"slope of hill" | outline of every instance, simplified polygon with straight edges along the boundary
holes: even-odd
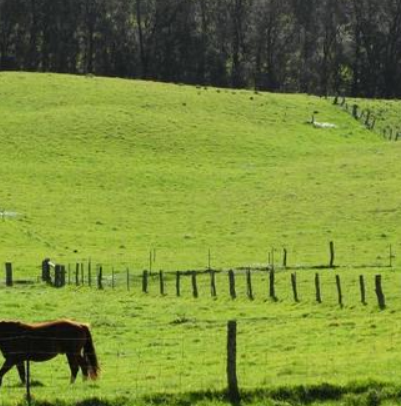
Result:
[[[389,244],[399,244],[401,231],[397,224],[400,213],[401,150],[397,144],[385,142],[326,100],[304,95],[280,95],[100,78],[41,74],[1,73],[0,78],[0,210],[18,213],[17,218],[5,214],[0,224],[0,261],[8,260],[25,267],[38,264],[46,256],[72,262],[90,257],[105,264],[127,263],[139,270],[148,265],[149,249],[157,249],[156,266],[165,270],[207,266],[207,253],[210,248],[213,267],[265,264],[270,247],[289,247],[292,263],[321,263],[326,261],[327,241],[335,240],[341,261],[370,263],[385,253]],[[336,124],[336,129],[317,129],[306,123],[315,110],[317,120]]]

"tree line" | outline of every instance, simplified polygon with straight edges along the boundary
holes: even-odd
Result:
[[[103,75],[225,87],[247,88],[283,92],[302,92],[322,95],[339,94],[352,96],[393,98],[401,96],[401,0],[0,0],[0,69]]]

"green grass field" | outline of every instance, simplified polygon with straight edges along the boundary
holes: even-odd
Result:
[[[102,264],[127,264],[136,269],[148,267],[149,249],[157,249],[156,267],[168,270],[206,267],[208,249],[212,251],[212,264],[215,268],[265,264],[271,247],[290,249],[292,263],[316,264],[326,260],[328,241],[335,240],[342,263],[373,263],[386,252],[390,243],[399,249],[401,231],[397,224],[400,212],[399,195],[401,151],[398,145],[385,142],[326,100],[305,95],[280,95],[120,80],[39,74],[21,74],[1,73],[0,78],[0,209],[21,214],[16,218],[6,218],[0,225],[0,260],[12,262],[21,268],[38,265],[45,256],[64,263],[90,258]],[[317,120],[337,124],[338,130],[319,130],[306,123],[317,110]]]
[[[238,380],[247,404],[258,404],[287,405],[307,404],[326,405],[370,405],[367,398],[376,396],[382,404],[397,404],[401,377],[401,338],[399,331],[401,308],[401,281],[396,271],[383,272],[383,286],[387,303],[386,310],[380,311],[375,297],[373,279],[378,270],[364,271],[367,285],[367,305],[361,305],[359,298],[358,271],[341,271],[345,307],[338,307],[334,271],[321,271],[322,304],[316,304],[314,293],[314,271],[298,272],[299,303],[295,303],[292,297],[288,272],[278,272],[276,287],[278,302],[268,300],[268,277],[264,271],[253,274],[254,301],[245,298],[245,275],[237,275],[237,300],[229,299],[226,274],[217,274],[217,300],[210,297],[209,280],[206,275],[199,279],[199,299],[192,298],[189,278],[183,280],[182,297],[176,298],[173,278],[167,280],[166,296],[160,298],[157,280],[151,280],[149,294],[141,294],[139,281],[128,291],[121,285],[113,290],[108,285],[104,291],[82,287],[70,287],[60,290],[43,286],[0,288],[2,318],[40,321],[67,317],[91,323],[94,339],[102,367],[102,378],[95,384],[79,382],[70,388],[67,361],[60,357],[44,364],[32,364],[33,394],[39,404],[92,404],[98,398],[101,405],[172,404],[226,404],[223,394],[226,385],[225,362],[227,320],[236,319],[238,323]],[[17,371],[12,371],[5,377],[1,405],[21,404],[25,390],[18,386]]]
[[[87,261],[104,264],[106,282],[105,291],[71,286],[58,290],[38,284],[30,286],[0,287],[0,318],[33,321],[69,318],[91,323],[104,374],[97,383],[69,385],[67,361],[59,359],[32,367],[33,393],[40,406],[205,405],[228,404],[224,397],[226,324],[231,318],[238,321],[238,377],[246,405],[368,406],[401,404],[401,338],[399,331],[401,308],[400,248],[401,244],[400,212],[401,144],[386,142],[327,100],[305,95],[282,95],[99,78],[40,74],[0,73],[0,261],[12,261],[16,279],[38,278],[43,257],[65,264]],[[140,272],[149,266],[149,250],[157,250],[153,267],[167,271],[207,268],[209,248],[212,268],[265,266],[272,247],[279,265],[283,247],[288,249],[288,265],[307,267],[298,271],[300,303],[293,303],[289,271],[277,271],[277,304],[268,300],[268,275],[264,272],[253,273],[255,301],[246,299],[244,274],[238,273],[238,300],[229,299],[226,274],[217,274],[218,299],[211,299],[208,276],[199,276],[200,299],[192,299],[189,277],[184,278],[182,298],[175,297],[174,274],[167,273],[167,296],[159,297],[157,279],[151,279],[149,295],[140,293]],[[24,393],[13,370],[0,390],[0,406],[22,405]],[[335,241],[337,270],[321,270],[323,302],[320,306],[314,300],[314,265],[328,265],[328,241]],[[372,281],[377,273],[383,274],[383,286],[388,306],[383,312],[378,309]],[[366,275],[368,305],[360,305],[358,275]],[[341,274],[345,307],[338,307],[334,274]],[[307,123],[316,110],[316,120],[335,124],[337,129],[316,129]],[[383,102],[389,122],[394,122],[400,102]],[[130,292],[125,288],[125,268],[129,267],[133,279]],[[109,278],[113,267],[119,274],[116,289],[111,288]],[[389,268],[389,245],[393,251],[393,268]]]

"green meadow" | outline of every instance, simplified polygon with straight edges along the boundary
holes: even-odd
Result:
[[[4,217],[0,225],[0,259],[12,262],[24,273],[47,256],[60,263],[76,262],[91,258],[93,262],[142,269],[148,266],[150,249],[157,249],[156,268],[167,270],[202,268],[208,265],[208,252],[210,248],[213,268],[223,268],[267,264],[267,253],[273,248],[288,248],[290,264],[318,264],[327,261],[328,241],[335,240],[339,260],[344,264],[377,264],[393,243],[395,253],[400,248],[399,197],[401,151],[398,144],[385,142],[328,101],[317,97],[301,95],[281,95],[122,80],[42,74],[2,73],[0,77],[0,210],[18,213],[16,218]],[[307,123],[316,110],[316,120],[335,124],[337,129],[316,129]]]
[[[326,99],[304,95],[284,95],[114,79],[42,74],[0,73],[0,262],[13,262],[15,280],[30,280],[40,275],[40,262],[46,257],[63,264],[87,263],[104,265],[104,290],[71,284],[58,290],[40,283],[0,287],[0,319],[38,321],[68,318],[90,323],[102,368],[102,377],[98,382],[69,384],[69,371],[66,360],[60,357],[44,364],[32,364],[33,394],[36,406],[226,405],[226,323],[233,318],[238,322],[238,377],[244,405],[376,406],[401,404],[401,278],[399,274],[401,242],[400,211],[401,143],[387,142]],[[293,302],[289,270],[277,269],[277,302],[268,299],[269,274],[255,270],[252,274],[254,301],[246,297],[245,273],[237,271],[237,300],[229,298],[227,273],[217,273],[217,298],[211,298],[208,274],[199,275],[199,299],[192,298],[190,276],[183,276],[182,297],[175,296],[175,274],[169,271],[207,268],[209,264],[215,269],[265,267],[269,260],[280,266],[283,247],[288,250],[288,266],[296,267],[300,302]],[[19,384],[16,370],[7,374],[0,392],[0,406],[25,405],[24,390]],[[161,297],[156,273],[150,278],[148,295],[141,292],[141,271],[149,267],[150,250],[154,269],[166,271],[166,295]],[[381,273],[387,309],[379,310],[374,290],[374,276]],[[328,242],[335,241],[337,269],[311,269],[329,263]],[[389,122],[394,122],[400,104],[383,102]],[[315,273],[320,272],[323,304],[315,303]],[[359,275],[366,277],[367,305],[360,303]],[[337,305],[336,274],[340,274],[345,306]],[[336,124],[334,129],[314,128],[309,122],[315,112],[316,121]],[[127,290],[125,269],[130,268],[132,282]],[[111,287],[111,269],[116,271],[116,285]]]

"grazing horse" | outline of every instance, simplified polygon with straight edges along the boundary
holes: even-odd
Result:
[[[26,324],[19,322],[0,321],[0,350],[5,358],[5,362],[0,370],[0,387],[4,376],[12,367],[16,366],[22,383],[25,383],[25,374],[24,361],[44,362],[55,357],[59,354],[66,354],[71,371],[71,384],[75,381],[80,367],[81,368],[84,378],[97,379],[100,371],[98,362],[90,331],[88,325],[76,322],[65,320],[61,320],[52,322],[33,324]]]

